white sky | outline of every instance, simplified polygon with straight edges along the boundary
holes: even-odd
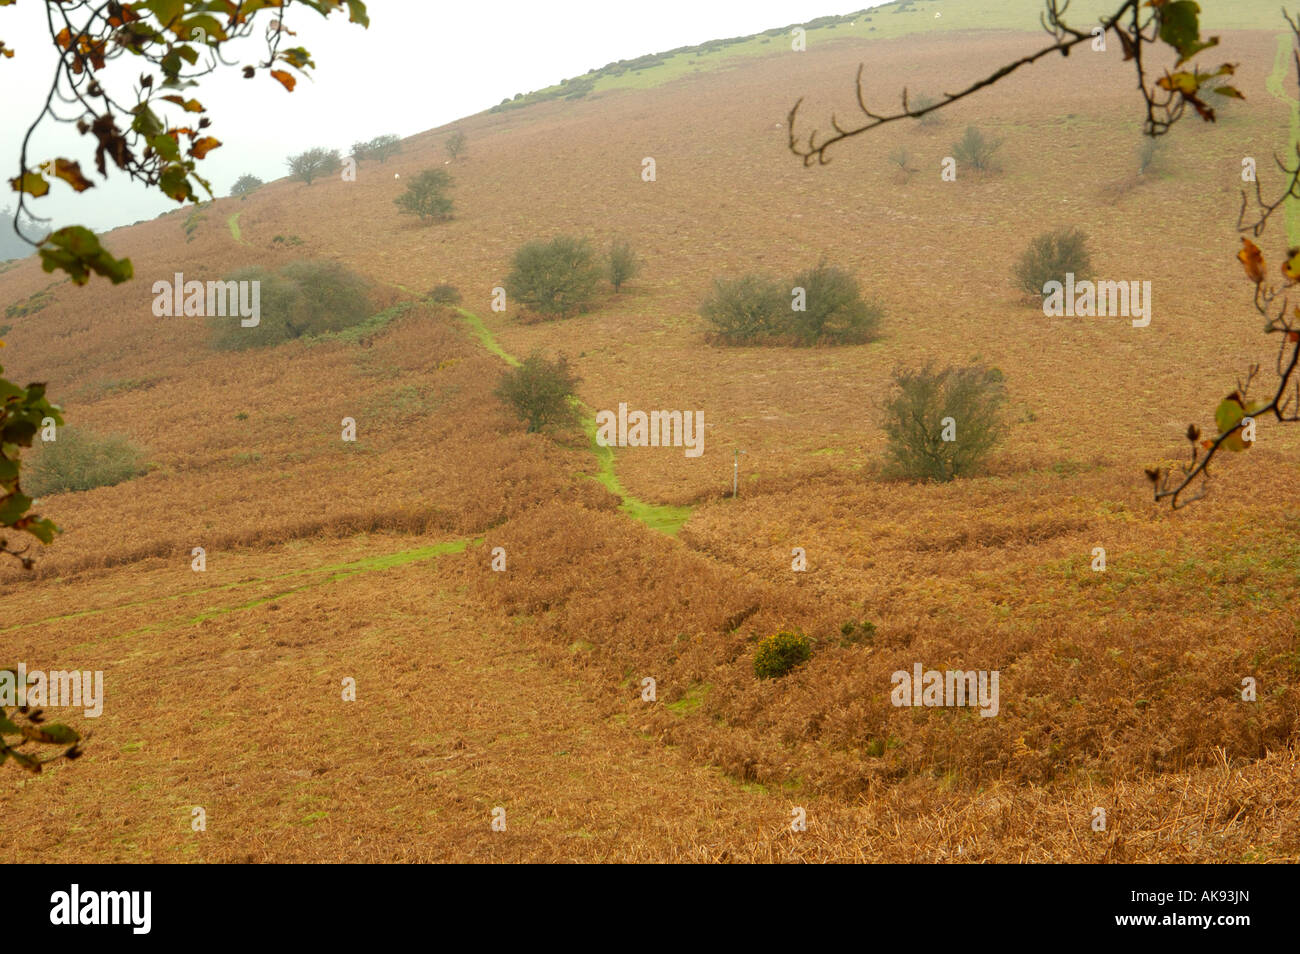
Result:
[[[208,131],[224,143],[198,165],[218,196],[226,195],[236,176],[248,171],[267,181],[283,176],[286,155],[317,144],[346,151],[352,142],[387,133],[408,136],[484,110],[519,92],[529,92],[616,61],[720,38],[742,35],[880,4],[876,0],[737,0],[375,0],[369,0],[370,29],[363,29],[336,12],[327,22],[308,8],[294,8],[286,24],[300,35],[292,41],[310,50],[316,63],[313,81],[301,81],[290,95],[264,73],[245,81],[235,69],[221,69],[188,93],[204,102],[215,125]],[[97,186],[78,197],[62,182],[54,182],[49,195],[32,203],[34,212],[55,218],[55,226],[75,222],[100,230],[154,216],[177,205],[156,191],[129,183],[110,165],[107,183],[93,174],[94,139],[78,136],[74,127],[50,123],[33,143],[28,164],[56,155],[78,160]],[[0,38],[17,53],[12,59],[0,58],[0,170],[5,180],[16,174],[22,136],[39,110],[54,73],[43,0],[19,0],[14,6],[0,7]],[[128,101],[140,61],[125,55],[111,74]],[[13,204],[6,183],[0,187],[0,208]]]

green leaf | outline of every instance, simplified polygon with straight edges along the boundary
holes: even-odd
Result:
[[[1157,7],[1160,20],[1160,39],[1178,51],[1179,58],[1175,66],[1182,64],[1203,50],[1217,45],[1220,39],[1212,37],[1205,41],[1200,40],[1199,14],[1200,6],[1193,0],[1176,0]]]
[[[59,270],[66,272],[75,284],[84,285],[93,273],[109,278],[114,285],[130,280],[133,276],[133,268],[129,259],[117,259],[104,249],[93,232],[81,226],[68,226],[52,234],[39,249],[43,270],[49,273]]]
[[[17,523],[30,507],[33,501],[30,497],[17,492],[0,499],[0,526],[10,526]]]
[[[33,741],[48,744],[74,744],[80,740],[80,736],[72,729],[63,723],[54,723],[37,726],[31,725],[22,727],[22,734],[27,738]]]

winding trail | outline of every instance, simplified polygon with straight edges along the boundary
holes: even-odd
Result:
[[[655,530],[675,537],[693,512],[693,507],[653,504],[636,497],[627,492],[617,477],[613,449],[599,444],[596,439],[597,431],[594,414],[585,404],[577,402],[582,414],[582,425],[588,437],[593,454],[597,457],[598,472],[592,477],[620,499],[622,511]],[[454,307],[456,311],[486,350],[499,357],[512,367],[519,367],[520,361],[505,350],[478,316],[464,308]]]
[[[236,212],[228,217],[227,222],[232,237],[237,244],[248,246],[250,244],[243,239],[238,220],[242,212]]]

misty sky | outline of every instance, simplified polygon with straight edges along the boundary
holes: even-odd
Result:
[[[248,81],[229,68],[205,78],[192,94],[204,103],[214,124],[209,131],[225,144],[198,165],[218,196],[226,195],[236,176],[248,171],[267,181],[283,176],[286,155],[317,144],[346,150],[355,141],[387,133],[408,136],[481,111],[519,93],[539,89],[614,61],[879,5],[877,0],[836,5],[833,0],[524,0],[444,3],[431,0],[368,0],[371,28],[363,29],[337,13],[326,21],[307,8],[295,8],[286,23],[313,54],[318,69],[290,95],[263,72]],[[76,222],[100,230],[152,217],[178,206],[160,193],[126,181],[110,164],[107,183],[92,175],[94,143],[70,126],[49,123],[33,141],[28,164],[56,155],[78,160],[97,185],[77,198],[61,181],[31,207],[40,215],[53,217],[55,226]],[[17,53],[12,59],[0,58],[0,147],[6,179],[16,174],[21,138],[40,108],[53,75],[54,57],[46,31],[44,0],[19,0],[15,6],[0,8],[0,38]],[[108,75],[127,101],[141,61],[125,55]],[[256,54],[250,49],[241,62],[250,62]],[[6,191],[0,208],[13,203]]]

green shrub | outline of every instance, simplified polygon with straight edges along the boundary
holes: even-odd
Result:
[[[453,186],[453,179],[444,169],[427,169],[408,182],[406,192],[393,201],[404,214],[416,214],[423,221],[437,220],[444,221],[452,217],[453,202],[445,193]]]
[[[371,314],[366,281],[345,266],[334,263],[311,261],[298,261],[285,266],[277,272],[258,266],[241,269],[224,277],[223,281],[260,281],[260,322],[254,327],[243,327],[238,317],[208,317],[211,346],[218,350],[243,350],[248,348],[272,346],[301,337],[341,331],[364,322]]]
[[[888,438],[887,453],[893,474],[911,479],[947,481],[974,473],[1005,432],[1001,412],[1006,396],[1001,371],[978,364],[959,368],[948,367],[938,371],[930,363],[918,370],[894,370],[893,390],[884,406],[882,426]]]
[[[454,305],[459,304],[462,300],[462,295],[454,286],[445,283],[437,286],[428,293],[428,299],[433,302],[440,304]]]
[[[351,155],[358,162],[369,159],[378,159],[382,164],[400,151],[401,145],[400,139],[397,135],[388,134],[379,136],[367,141],[361,141],[354,143],[351,149]]]
[[[783,311],[789,308],[785,290],[778,281],[758,274],[749,274],[737,279],[715,279],[713,292],[700,305],[700,314],[712,328],[713,337],[722,343],[733,344],[754,343],[773,336],[778,331]]]
[[[616,293],[620,291],[622,285],[639,273],[641,265],[639,258],[628,242],[624,240],[615,240],[611,245],[608,258],[608,278]]]
[[[248,174],[244,174],[239,177],[232,186],[230,194],[233,197],[244,197],[264,185],[264,182],[254,175]]]
[[[120,435],[98,436],[89,431],[64,427],[58,430],[55,441],[42,444],[24,472],[24,491],[33,496],[72,491],[81,491],[118,484],[143,474],[147,469],[142,451]]]
[[[938,100],[934,97],[922,94],[912,99],[909,104],[912,110],[927,109],[937,104]],[[921,116],[917,121],[923,127],[935,127],[942,123],[942,114],[938,111],[934,111]]]
[[[990,139],[974,126],[968,126],[962,139],[952,145],[953,155],[960,163],[981,172],[995,172],[1001,168],[996,162],[994,156],[1001,144],[1001,140]]]
[[[342,161],[338,150],[316,147],[290,157],[286,161],[292,178],[310,185],[315,179],[335,172],[341,167]]]
[[[602,271],[595,261],[588,239],[563,236],[549,240],[533,240],[520,247],[514,256],[513,267],[505,282],[505,288],[511,297],[538,315],[552,317],[562,317],[589,310]]]
[[[1086,234],[1078,228],[1064,228],[1041,234],[1033,239],[1014,268],[1014,284],[1028,296],[1042,297],[1046,283],[1050,281],[1066,282],[1066,273],[1073,273],[1077,282],[1091,277],[1091,263]]]
[[[579,421],[578,410],[570,399],[580,380],[568,365],[567,359],[563,354],[555,361],[548,360],[535,350],[518,366],[507,370],[502,376],[495,393],[504,402],[526,423],[529,433],[571,427]]]
[[[841,646],[846,647],[857,645],[871,645],[874,641],[876,630],[875,624],[869,621],[850,621],[845,622],[841,628]]]
[[[758,644],[753,663],[755,675],[760,679],[775,678],[782,677],[811,658],[811,641],[801,633],[780,632],[762,639]]]
[[[855,278],[844,269],[822,263],[814,268],[801,273],[794,278],[794,286],[804,288],[805,296],[803,311],[790,310],[787,320],[790,333],[798,343],[808,345],[819,343],[844,344],[865,342],[876,338],[883,311],[879,306],[863,301]]]

